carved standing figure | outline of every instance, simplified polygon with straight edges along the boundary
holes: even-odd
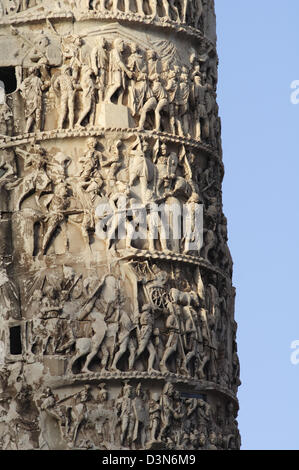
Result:
[[[53,86],[55,92],[60,95],[60,105],[58,111],[59,113],[58,128],[62,130],[67,117],[69,122],[69,127],[72,129],[74,126],[75,114],[74,116],[75,98],[75,94],[76,92],[74,80],[72,76],[72,69],[68,66],[63,66],[61,71],[61,75],[54,81]]]
[[[126,66],[122,55],[124,51],[124,44],[123,40],[118,38],[113,43],[113,48],[110,53],[109,70],[109,86],[107,90],[106,99],[107,103],[111,101],[116,92],[119,92],[118,97],[118,104],[122,104],[123,96],[124,92],[126,88],[125,81],[126,75],[130,80],[132,77],[132,73]]]
[[[24,100],[25,104],[25,111],[26,123],[25,132],[29,134],[35,124],[36,130],[41,130],[42,116],[43,109],[42,111],[43,102],[42,97],[43,93],[49,86],[49,84],[43,83],[40,77],[39,68],[31,68],[29,71],[29,76],[21,83],[20,88],[20,92]]]

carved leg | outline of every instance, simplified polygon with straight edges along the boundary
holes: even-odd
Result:
[[[67,369],[67,372],[72,373],[72,369],[76,361],[81,358],[85,356],[86,354],[86,352],[79,351],[74,357],[71,361]]]
[[[101,364],[102,370],[106,370],[107,368],[108,363],[110,355],[107,347],[102,347],[102,355]]]
[[[117,366],[117,365],[119,361],[125,353],[127,349],[128,342],[128,338],[120,347],[120,348],[113,361],[113,363],[111,367],[111,370],[115,370],[113,371],[119,370]]]
[[[164,16],[169,17],[170,17],[170,13],[169,0],[162,0],[163,6],[165,12]]]
[[[174,15],[170,16],[174,21],[180,22],[180,18],[178,10],[176,6],[174,5],[173,0],[168,0],[171,9],[173,13],[174,11]]]
[[[129,343],[129,370],[132,370],[134,365],[135,359],[135,346],[132,340],[130,340]]]
[[[147,113],[154,109],[157,105],[157,102],[155,98],[153,97],[146,102],[142,109],[139,124],[138,129],[142,130],[144,127],[147,115]]]
[[[152,13],[152,16],[156,17],[157,15],[157,0],[151,0],[150,5]]]
[[[110,85],[107,92],[105,101],[109,103],[111,100],[116,91],[119,89],[120,85],[117,83],[113,85]]]
[[[69,127],[72,129],[74,126],[74,100],[75,102],[74,96],[70,96],[72,97],[69,97],[68,103],[69,121]]]
[[[162,427],[160,432],[159,439],[162,440],[162,439],[166,433],[167,429],[168,430],[170,426],[170,420],[168,416],[165,418],[166,420]]]
[[[181,19],[182,23],[186,23],[187,11],[188,4],[188,0],[183,0],[182,13]]]
[[[92,361],[96,356],[98,353],[100,345],[96,344],[93,348],[89,355],[87,357],[85,365],[82,370],[82,372],[88,373],[90,372],[89,367],[89,366]]]
[[[92,99],[88,99],[90,100],[86,101],[82,112],[80,116],[76,125],[77,126],[81,126],[83,121],[87,117],[90,112],[92,108]]]
[[[128,416],[124,416],[122,420],[122,423],[121,427],[122,431],[121,436],[121,444],[123,445],[125,441],[126,436],[128,427],[129,427],[129,421],[130,417]]]
[[[59,129],[63,129],[63,127],[65,120],[67,116],[67,100],[64,96],[61,100],[60,106],[61,108],[60,115],[59,119],[58,126]]]
[[[122,105],[123,103],[123,99],[124,91],[122,88],[120,94],[119,92],[118,101],[118,105]]]
[[[199,141],[201,140],[201,122],[200,118],[196,118],[198,119],[195,119],[196,124],[195,125],[195,139]]]
[[[155,371],[154,366],[155,361],[157,356],[156,351],[152,343],[150,342],[147,347],[149,353],[148,366],[148,372],[152,372]]]
[[[137,10],[138,14],[142,15],[143,16],[144,16],[143,5],[143,0],[136,0],[137,6]],[[152,3],[156,3],[153,0],[152,1]]]
[[[42,128],[42,113],[41,108],[37,108],[35,117],[36,127],[37,130],[41,130]]]
[[[171,356],[173,354],[177,351],[177,342],[171,346],[170,346],[173,341],[173,333],[169,338],[168,342],[165,349],[165,352],[162,359],[160,363],[160,366],[161,372],[169,372],[169,370],[167,366],[167,362],[168,360]],[[169,343],[169,347],[168,345]]]
[[[190,127],[189,118],[187,112],[183,117],[183,133],[185,137],[190,137],[190,132],[189,134]]]
[[[167,99],[163,99],[160,101],[159,102],[155,111],[155,128],[158,132],[160,130],[161,124],[161,118],[160,113],[164,107],[166,107],[168,103]]]
[[[206,377],[204,372],[204,368],[209,361],[210,360],[209,355],[207,355],[207,354],[203,356],[203,361],[202,359],[201,364],[199,368],[198,369],[198,375],[199,379],[205,379]]]
[[[46,254],[50,241],[55,231],[58,227],[61,221],[60,217],[57,221],[57,219],[56,217],[51,219],[53,220],[49,223],[49,227],[44,236],[44,238],[42,246],[43,253]]]
[[[188,367],[189,363],[190,362],[192,358],[196,356],[195,351],[192,351],[188,353],[185,358],[183,362],[183,367],[185,371],[188,371]]]
[[[33,117],[32,115],[27,119],[25,133],[30,133],[30,131],[35,121],[34,115]]]
[[[130,0],[124,0],[124,3],[125,13],[130,13]]]
[[[184,136],[183,126],[182,125],[181,120],[181,116],[178,116],[176,120],[177,129],[179,137],[180,136]]]
[[[112,9],[113,12],[117,12],[118,10],[118,0],[113,0]]]

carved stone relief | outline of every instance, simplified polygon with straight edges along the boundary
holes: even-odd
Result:
[[[228,245],[227,221],[223,213],[221,185],[224,173],[221,157],[221,128],[216,99],[217,57],[213,43],[213,1],[120,1],[58,2],[0,0],[0,46],[0,95],[0,449],[239,449],[240,439],[236,418],[238,409],[236,394],[240,384],[234,313],[235,290],[232,286],[232,261]],[[15,91],[7,88],[7,76],[15,81]]]

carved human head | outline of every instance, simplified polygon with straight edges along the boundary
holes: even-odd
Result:
[[[30,75],[38,75],[39,69],[36,67],[30,67],[28,71]]]
[[[115,40],[113,44],[115,49],[119,51],[119,52],[123,52],[124,48],[124,41],[122,39],[119,38],[115,39]]]
[[[76,36],[74,40],[74,45],[77,47],[81,47],[83,43],[83,39],[79,36]]]
[[[174,385],[171,383],[167,383],[164,388],[164,393],[168,396],[170,397],[174,395],[175,391]]]
[[[83,402],[87,401],[89,398],[90,391],[90,387],[89,385],[85,385],[82,391],[80,392],[79,397],[80,401]]]
[[[156,60],[156,52],[154,50],[150,49],[149,49],[146,54],[148,59],[154,60],[155,58]]]
[[[71,75],[71,71],[72,71],[71,67],[68,65],[64,65],[63,67],[62,65],[61,71],[61,75],[66,75],[64,74]]]
[[[134,396],[134,390],[132,386],[128,384],[126,384],[123,389],[123,391],[124,397],[131,398],[135,397]]]
[[[132,42],[130,46],[131,51],[132,53],[136,53],[138,51],[138,47],[136,43]]]
[[[108,44],[105,38],[104,37],[100,37],[98,41],[99,46],[104,49],[106,49]]]
[[[204,433],[202,432],[201,431],[199,438],[199,443],[201,447],[204,447],[206,443],[206,437]]]
[[[99,389],[100,387],[99,394],[99,401],[102,403],[106,402],[108,399],[108,392],[106,388],[106,384],[105,383],[101,383],[100,385],[99,383]]]
[[[217,443],[217,436],[215,432],[213,431],[212,430],[209,434],[209,440],[211,444],[216,445]]]
[[[163,156],[167,155],[167,145],[163,142],[161,145],[160,150],[161,148],[161,155]]]
[[[95,149],[97,145],[97,139],[95,138],[92,138],[88,139],[87,143],[88,149]]]
[[[148,144],[147,140],[143,139],[145,140],[142,140],[142,149],[144,153],[146,153],[149,147],[149,142]]]
[[[46,36],[41,36],[37,42],[37,45],[41,48],[46,48],[50,43],[50,41],[48,37]]]

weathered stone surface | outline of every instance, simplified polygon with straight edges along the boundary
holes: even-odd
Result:
[[[227,221],[223,214],[221,185],[223,176],[220,121],[216,99],[217,63],[214,5],[212,0],[148,1],[13,1],[0,1],[0,449],[236,449],[241,446],[237,423],[239,372],[234,315],[235,290],[232,285],[232,262],[227,243]],[[180,221],[183,231],[175,231]]]

